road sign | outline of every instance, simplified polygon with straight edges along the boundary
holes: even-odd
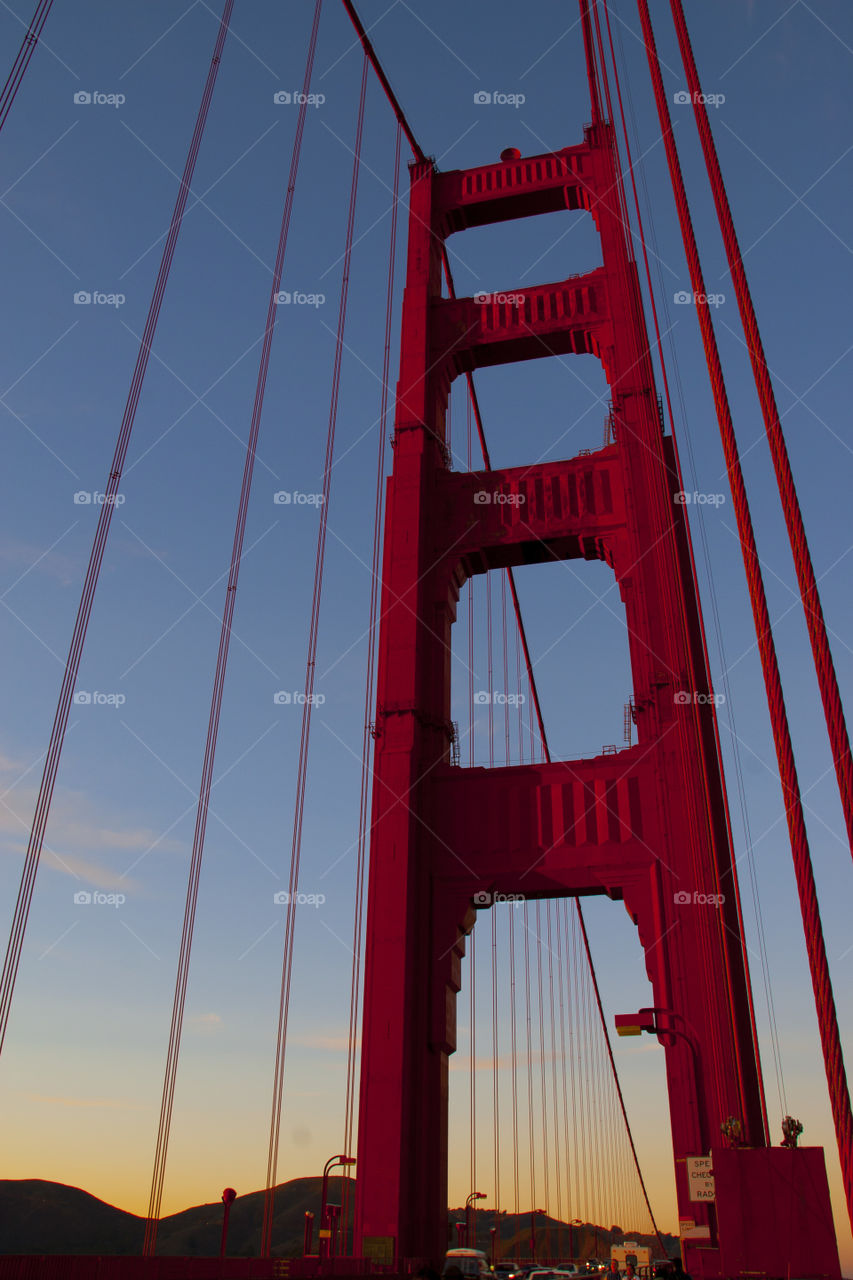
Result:
[[[686,1167],[690,1200],[696,1202],[712,1202],[716,1199],[712,1160],[711,1156],[686,1157]]]

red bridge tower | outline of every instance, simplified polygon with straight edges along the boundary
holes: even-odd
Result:
[[[438,1259],[446,1248],[448,1055],[455,1050],[455,1007],[466,935],[474,924],[473,894],[484,891],[540,897],[604,894],[624,901],[644,948],[667,1073],[679,1211],[686,1267],[696,1277],[729,1276],[751,1268],[774,1274],[840,1275],[822,1149],[772,1149],[766,1127],[718,736],[685,518],[674,441],[663,432],[637,275],[619,208],[620,184],[610,126],[599,122],[586,129],[583,145],[463,171],[437,173],[430,162],[413,164],[394,466],[387,496],[368,914],[356,1211],[356,1252],[372,1257]],[[639,743],[631,749],[589,760],[488,769],[450,765],[450,640],[459,592],[467,576],[509,566],[572,558],[603,559],[616,575],[627,620]],[[486,473],[454,474],[447,466],[445,415],[452,378],[481,366],[567,353],[598,357],[611,387],[615,443],[586,457]],[[517,291],[523,301],[493,303],[441,297],[441,254],[444,238],[467,228],[560,210],[589,210],[601,240],[603,266],[588,274]],[[711,1153],[715,1164],[716,1204],[690,1202],[684,1158]],[[730,1116],[743,1128],[740,1145],[727,1145],[720,1129]],[[483,501],[483,495],[520,495],[524,501]]]

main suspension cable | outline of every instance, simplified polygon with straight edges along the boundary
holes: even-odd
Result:
[[[698,305],[697,311],[730,483],[765,684],[803,921],[825,1064],[848,1210],[853,1224],[853,1118],[836,1013],[797,772],[773,634],[748,501],[713,322],[707,305]],[[707,297],[701,264],[662,77],[647,0],[637,0],[653,88],[692,285],[695,297]]]
[[[810,639],[850,846],[853,854],[853,758],[837,678],[830,649],[819,592],[776,400],[711,128],[681,0],[670,0],[681,56],[686,73],[695,118],[746,339],[756,388],[758,393],[795,566],[800,595]],[[848,1198],[852,1217],[853,1204]]]
[[[76,682],[114,509],[160,311],[180,231],[235,0],[226,0],[219,24],[213,52],[143,332],[96,529],[74,627],[36,803],[35,813],[0,983],[0,1053],[4,1043],[28,917]]]
[[[35,11],[3,88],[0,92],[0,131],[4,126],[14,100],[36,47],[47,17],[53,4],[53,0],[39,0]]]

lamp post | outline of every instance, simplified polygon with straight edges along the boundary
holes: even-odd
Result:
[[[221,1198],[224,1206],[220,1253],[220,1260],[224,1260],[226,1252],[228,1227],[231,1206],[236,1198],[237,1192],[232,1188],[226,1188],[223,1192]]]
[[[326,1163],[323,1173],[320,1225],[318,1236],[318,1256],[322,1258],[329,1256],[329,1248],[331,1233],[326,1221],[327,1215],[327,1201],[328,1179],[330,1170],[337,1165],[350,1166],[356,1163],[356,1158],[342,1154],[331,1157]]]
[[[614,1022],[617,1033],[620,1037],[640,1035],[644,1032],[662,1037],[668,1036],[680,1038],[687,1044],[691,1055],[696,1093],[701,1103],[699,1115],[700,1140],[703,1150],[708,1148],[707,1135],[704,1131],[703,1116],[705,1112],[704,1099],[704,1082],[696,1042],[689,1025],[681,1015],[667,1008],[655,1007],[641,1008],[636,1014],[615,1015]],[[688,1030],[682,1030],[672,1025],[675,1018],[679,1019]],[[666,1020],[665,1025],[660,1021],[660,1016]]]
[[[465,1241],[466,1247],[474,1247],[476,1244],[476,1228],[474,1232],[474,1241],[472,1246],[470,1225],[471,1217],[471,1205],[473,1200],[486,1198],[486,1193],[475,1191],[468,1196],[466,1201],[465,1212]]]
[[[535,1215],[544,1215],[545,1211],[542,1209],[531,1209],[531,1259],[535,1264],[536,1258],[536,1246],[535,1223]]]
[[[490,1260],[492,1270],[494,1270],[496,1258],[496,1245],[497,1227],[493,1225],[490,1229],[491,1246],[490,1247]]]
[[[338,1229],[341,1218],[341,1205],[331,1204],[327,1204],[327,1215],[329,1223],[330,1233],[328,1256],[333,1258],[336,1254],[338,1234]]]
[[[574,1225],[583,1225],[580,1219],[575,1218],[569,1222],[569,1261],[573,1262],[575,1261],[574,1250],[574,1234],[573,1229]]]
[[[311,1211],[305,1211],[304,1235],[303,1248],[303,1256],[309,1256],[311,1252],[313,1237],[313,1231],[314,1213]]]

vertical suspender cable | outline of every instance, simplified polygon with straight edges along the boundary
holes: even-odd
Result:
[[[760,401],[790,542],[824,710],[849,841],[853,853],[853,761],[845,718],[827,634],[819,593],[778,410],[719,161],[702,92],[681,0],[669,0],[691,96],[695,118],[744,329],[754,378]]]
[[[159,268],[115,449],[76,617],[41,781],[0,984],[0,1053],[5,1039],[11,1004],[36,877],[75,686],[118,491],[155,332],[188,197],[231,16],[234,0],[226,0],[218,28],[214,49]]]
[[[497,1235],[496,1248],[499,1244],[501,1195],[500,1194],[500,1142],[499,1119],[499,1022],[498,948],[497,913],[493,906],[491,914],[492,942],[492,1048],[493,1070],[493,1136],[494,1158],[494,1223]]]
[[[741,465],[711,314],[705,305],[697,310],[728,471],[766,689],[806,939],[827,1078],[848,1209],[853,1224],[853,1120],[837,1018],[795,762],[770,618]],[[693,290],[697,296],[705,296],[705,285],[685,187],[671,123],[647,0],[637,0],[657,107]]]
[[[232,626],[254,467],[277,311],[276,299],[281,283],[306,114],[307,86],[300,108],[280,229],[260,358],[224,604],[217,660],[212,692],[187,891],[157,1140],[143,1250],[144,1256],[153,1256],[156,1246],[180,1050],[195,917],[216,748]],[[310,83],[321,0],[318,0],[309,51],[306,84]]]
[[[262,1227],[261,1255],[268,1258],[271,1245],[280,1132],[288,1019],[294,949],[295,922],[310,739],[311,718],[328,521],[347,306],[366,100],[368,63],[365,56],[362,73],[355,137],[340,298],[323,477],[323,495],[315,558],[314,581],[310,622],[294,812],[288,892],[288,900],[282,963],[278,1025],[270,1126],[266,1189]]]
[[[611,1042],[589,944],[583,913],[578,901],[578,919],[587,958],[600,1020],[621,1111],[646,1206],[663,1256],[667,1256],[667,1251],[660,1234],[652,1209],[640,1167],[613,1055]]]
[[[515,907],[509,914],[510,999],[511,1070],[512,1126],[512,1149],[514,1208],[515,1222],[517,1234],[516,1243],[516,1257],[520,1259],[520,1232],[518,1232],[520,1209],[520,1198],[518,1100],[516,975],[515,956]]]
[[[3,128],[21,82],[34,52],[47,17],[53,4],[53,0],[39,0],[33,16],[3,88],[0,92],[0,131]]]
[[[550,1211],[549,1145],[548,1138],[546,1064],[544,1013],[541,909],[541,899],[536,899],[536,931],[539,1046],[540,1066],[540,1100],[542,1119],[543,1181],[543,1201],[546,1213]]]
[[[348,1153],[352,1150],[356,1091],[358,1028],[363,927],[364,885],[367,856],[367,831],[370,810],[371,752],[371,717],[375,692],[375,673],[377,642],[378,591],[380,578],[381,541],[389,390],[389,381],[397,234],[402,130],[398,123],[396,132],[388,271],[386,293],[386,309],[380,406],[369,611],[362,756],[353,938],[353,954],[348,1045],[346,1109],[342,1152]],[[344,1166],[345,1182],[341,1219],[345,1254],[349,1218],[350,1166]]]
[[[534,1214],[536,1195],[535,1166],[535,1140],[534,1117],[533,1085],[532,1041],[529,942],[530,932],[528,902],[524,900],[523,907],[525,992],[526,1051],[527,1069],[529,1159],[529,1173],[531,1204],[531,1213]],[[532,1232],[535,1240],[535,1225]]]
[[[470,953],[469,970],[469,990],[470,1033],[469,1038],[470,1054],[469,1096],[470,1100],[470,1185],[472,1192],[476,1188],[477,1168],[476,1123],[476,966],[475,933],[473,929],[468,938],[468,949]],[[473,1213],[474,1232],[472,1237],[476,1240],[476,1207]],[[469,1222],[468,1211],[466,1207],[466,1230]],[[471,1241],[466,1237],[466,1245],[473,1248]]]
[[[561,1145],[560,1141],[558,1092],[557,1087],[557,1054],[556,1050],[554,976],[553,968],[554,948],[552,933],[552,910],[550,898],[546,902],[549,1001],[550,1019],[551,1061],[554,1159],[556,1182],[556,1216],[558,1221],[562,1221]]]

